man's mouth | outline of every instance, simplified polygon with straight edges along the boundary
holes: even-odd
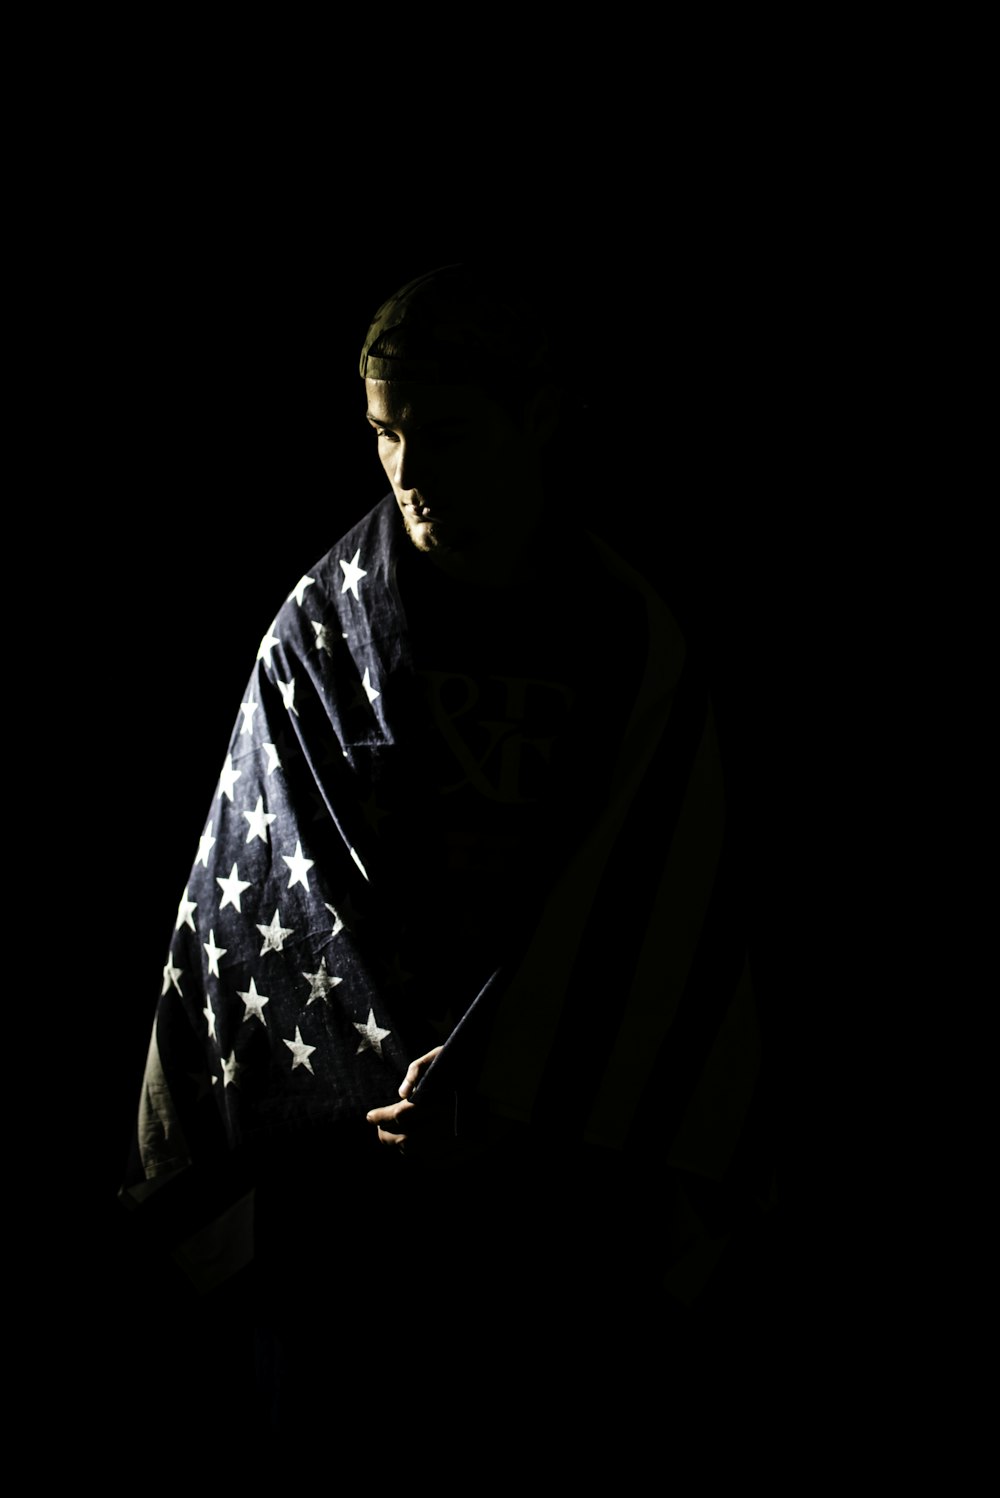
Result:
[[[443,518],[440,513],[434,510],[424,502],[409,502],[404,505],[405,512],[415,519],[422,522],[438,522]]]

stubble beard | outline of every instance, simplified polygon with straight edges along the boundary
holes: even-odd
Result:
[[[419,553],[443,560],[448,559],[458,565],[463,557],[475,552],[478,538],[471,532],[462,533],[445,525],[444,535],[438,525],[425,523],[403,512],[402,517],[405,529],[411,543]]]

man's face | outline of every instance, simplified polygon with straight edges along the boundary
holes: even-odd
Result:
[[[409,535],[417,550],[456,562],[489,563],[491,556],[515,554],[534,530],[542,512],[542,495],[537,475],[535,444],[528,429],[520,427],[501,405],[477,386],[461,384],[429,385],[365,379],[368,420],[378,437],[378,453]]]

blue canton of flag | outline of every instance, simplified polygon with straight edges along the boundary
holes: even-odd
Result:
[[[393,1098],[410,1058],[384,996],[392,990],[392,953],[375,973],[356,936],[367,918],[371,829],[366,813],[367,786],[361,777],[373,747],[392,742],[381,708],[380,681],[399,655],[398,628],[387,569],[390,550],[376,525],[363,525],[298,583],[262,639],[177,914],[166,962],[139,1117],[138,1156],[144,1181],[154,1182],[190,1165],[220,1129],[229,1148],[302,1117],[355,1118]]]
[[[175,920],[148,1057],[126,1199],[137,1202],[186,1177],[222,1179],[240,1153],[313,1124],[341,1126],[375,1144],[364,1114],[394,1101],[409,1062],[443,1041],[443,1052],[421,1082],[421,1095],[464,1090],[503,1126],[557,1139],[560,1152],[597,1150],[642,1160],[642,1183],[709,1181],[735,1203],[760,1192],[761,1046],[710,699],[673,618],[653,589],[597,541],[559,595],[553,616],[580,658],[572,685],[555,679],[562,646],[520,670],[490,666],[484,678],[427,671],[434,711],[415,711],[416,666],[396,569],[406,542],[390,495],[299,581],[261,641]],[[693,1189],[678,1243],[664,1246],[664,1284],[682,1300],[696,1295],[724,1249],[730,1229],[701,1222]],[[573,696],[583,702],[554,741],[575,789],[554,824],[522,792],[518,766],[545,767],[549,727]],[[388,829],[406,806],[406,776],[436,733],[452,757],[444,791],[424,822],[406,823],[395,841]],[[423,960],[412,973],[405,894],[425,870],[411,827],[432,828],[447,875],[428,900]],[[481,712],[486,759],[457,737],[488,684],[524,728],[518,733],[492,709]],[[252,1182],[252,1174],[184,1212],[176,1237],[204,1228]],[[528,730],[522,713],[531,694],[542,704]],[[621,651],[635,650],[634,674],[618,671]],[[491,781],[484,767],[495,753],[503,771]],[[445,701],[445,686],[458,682],[459,701]],[[453,985],[434,971],[438,951]],[[480,897],[510,888],[509,901]]]

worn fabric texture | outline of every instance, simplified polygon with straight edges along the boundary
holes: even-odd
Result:
[[[408,1248],[395,1272],[393,1295],[418,1305],[423,1293],[486,1295],[499,1327],[503,1308],[541,1297],[566,1311],[584,1294],[595,1304],[696,1305],[730,1245],[762,1211],[770,1188],[766,1094],[767,1061],[743,928],[739,858],[727,824],[724,783],[709,691],[669,609],[644,579],[595,536],[541,537],[523,581],[509,590],[473,590],[445,577],[410,547],[390,494],[300,578],[260,643],[177,913],[163,974],[124,1199],[150,1218],[204,1290],[256,1257],[271,1304],[314,1250],[331,1277],[403,1221]],[[410,1060],[443,1043],[415,1099],[452,1110],[455,1161],[432,1170],[379,1144],[365,1111],[392,1102]]]

